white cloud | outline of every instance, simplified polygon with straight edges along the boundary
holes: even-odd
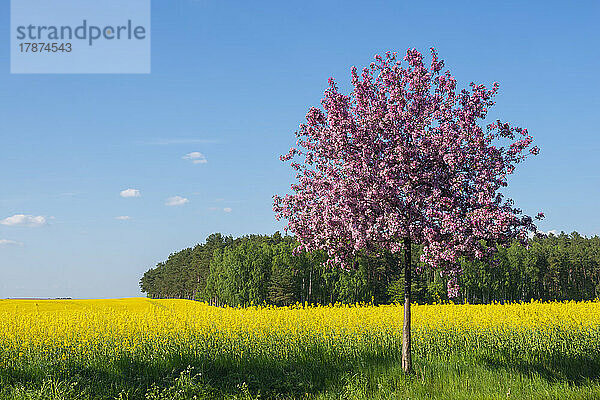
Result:
[[[193,164],[205,164],[208,162],[206,158],[202,153],[198,152],[192,152],[183,156],[182,158],[186,160],[190,160]]]
[[[19,214],[17,214],[10,217],[0,220],[0,225],[15,226],[21,226],[36,227],[41,226],[46,224],[46,218],[43,216],[38,216]]]
[[[129,216],[118,216],[116,217],[115,218],[115,219],[120,220],[129,220],[132,218]]]
[[[124,198],[128,198],[139,197],[141,196],[141,194],[140,190],[136,189],[132,189],[130,188],[120,192],[120,196]]]
[[[553,230],[550,230],[546,232],[540,231],[543,233],[547,235],[550,235],[551,234],[555,236],[559,236],[560,234],[561,233],[557,230],[555,229],[551,229]]]
[[[549,235],[551,234],[555,236],[559,236],[560,234],[560,232],[558,230],[554,229],[547,231],[538,230],[537,233],[545,235]],[[528,238],[532,238],[536,235],[532,232],[528,232]]]
[[[165,205],[168,206],[180,206],[185,204],[189,202],[190,201],[186,198],[179,196],[174,196],[166,199]]]
[[[232,212],[233,209],[230,207],[221,208],[219,207],[209,207],[208,210],[213,211],[222,211],[226,213],[228,213]]]
[[[23,243],[17,241],[5,239],[0,239],[0,246],[23,246]]]

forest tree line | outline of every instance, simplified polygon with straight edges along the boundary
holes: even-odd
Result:
[[[357,258],[352,269],[348,271],[323,267],[327,255],[321,252],[292,254],[297,244],[295,238],[277,233],[270,235],[252,235],[236,238],[215,233],[209,236],[204,243],[177,252],[147,271],[140,280],[141,290],[152,298],[180,298],[206,301],[212,304],[233,306],[255,304],[292,305],[298,302],[321,304],[368,302],[385,304],[403,300],[402,255],[383,253],[376,256],[362,256]],[[600,297],[600,238],[596,236],[588,238],[575,233],[551,235],[537,235],[525,246],[515,241],[509,248],[499,248],[493,259],[482,261],[462,260],[463,273],[459,276],[460,295],[453,301],[475,303],[540,300],[589,300]],[[438,271],[421,267],[419,260],[421,250],[419,246],[413,246],[413,268],[422,271],[413,274],[412,292],[414,303],[430,303],[448,300],[446,289],[447,278]]]

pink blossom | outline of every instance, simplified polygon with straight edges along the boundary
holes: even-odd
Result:
[[[394,253],[401,251],[404,237],[424,246],[421,261],[434,268],[442,268],[449,277],[448,292],[452,297],[458,294],[457,276],[460,272],[460,257],[479,258],[489,257],[496,244],[506,244],[514,238],[526,239],[528,231],[536,231],[532,219],[513,206],[513,201],[502,196],[500,190],[508,184],[507,178],[526,157],[539,152],[527,130],[499,120],[482,128],[479,124],[493,105],[499,85],[494,82],[491,89],[471,83],[470,90],[456,91],[456,81],[449,71],[441,72],[444,65],[433,48],[431,67],[426,68],[421,53],[410,48],[401,61],[394,52],[375,57],[375,61],[359,75],[356,67],[351,69],[353,91],[347,95],[340,93],[332,77],[322,100],[322,109],[311,107],[296,134],[299,148],[293,148],[281,159],[290,163],[298,172],[298,182],[292,186],[292,193],[273,197],[276,216],[287,220],[289,229],[297,238],[303,251],[326,250],[329,255],[328,264],[348,267],[359,251],[376,252],[384,248]]]

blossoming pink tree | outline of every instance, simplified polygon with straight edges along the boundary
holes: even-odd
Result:
[[[298,145],[280,158],[297,170],[298,183],[291,185],[292,193],[284,196],[274,196],[274,210],[278,218],[288,219],[288,229],[299,239],[298,251],[326,250],[329,256],[328,264],[349,268],[357,253],[387,250],[393,253],[404,251],[405,292],[402,365],[407,373],[411,368],[410,331],[411,243],[422,243],[424,251],[421,260],[425,265],[443,270],[449,277],[448,292],[451,297],[458,294],[457,276],[460,272],[459,257],[482,258],[494,251],[496,244],[504,244],[515,238],[526,240],[528,232],[536,229],[532,219],[513,206],[512,200],[503,197],[499,190],[507,185],[507,178],[527,155],[539,153],[527,131],[498,120],[481,128],[477,121],[484,120],[499,86],[496,82],[491,89],[471,83],[470,89],[457,92],[455,80],[448,70],[442,73],[443,63],[433,48],[431,66],[426,68],[421,53],[413,49],[407,51],[403,62],[393,53],[375,57],[375,61],[359,75],[355,67],[351,71],[353,90],[349,95],[342,94],[331,77],[322,102],[323,110],[313,107],[307,112],[306,121],[296,133]]]

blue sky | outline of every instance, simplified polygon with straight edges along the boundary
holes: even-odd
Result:
[[[173,0],[152,2],[152,74],[145,75],[11,75],[9,55],[9,1],[3,0],[0,18],[0,143],[0,221],[0,294],[0,298],[25,296],[94,298],[138,296],[140,274],[175,251],[203,241],[212,231],[230,234],[271,233],[284,227],[273,218],[271,196],[287,191],[293,175],[288,166],[277,159],[294,143],[293,133],[311,105],[318,105],[329,76],[335,77],[343,88],[348,88],[350,66],[365,67],[376,53],[416,48],[424,52],[434,45],[463,88],[471,81],[483,83],[501,82],[501,89],[492,115],[530,129],[542,153],[516,170],[507,193],[530,215],[544,210],[548,218],[538,225],[542,230],[577,231],[588,236],[600,233],[600,215],[597,209],[600,187],[600,138],[597,126],[600,58],[598,53],[600,2],[578,2],[454,2],[451,10],[443,2],[244,2]],[[166,206],[167,199],[176,195],[187,200],[184,205]],[[125,189],[139,190],[138,197],[121,197]],[[44,219],[31,220],[13,216],[28,215]]]

